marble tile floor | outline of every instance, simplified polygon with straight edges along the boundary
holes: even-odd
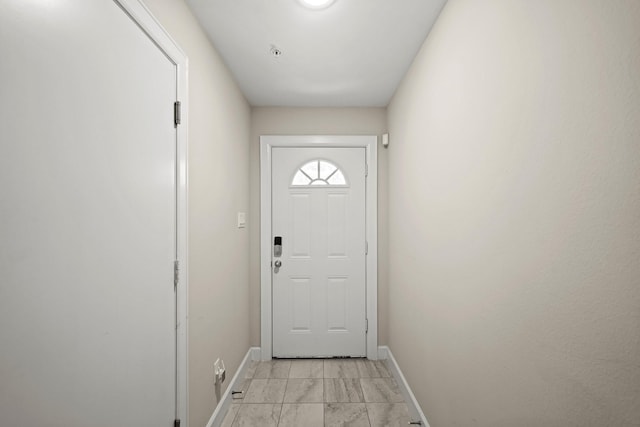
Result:
[[[251,362],[244,379],[235,389],[233,402],[222,423],[223,427],[391,427],[408,426],[409,420],[407,406],[396,383],[383,361],[372,361],[364,359],[296,359],[292,360],[276,360],[264,362]]]

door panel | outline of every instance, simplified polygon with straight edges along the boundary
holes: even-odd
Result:
[[[0,426],[168,426],[173,422],[175,403],[175,306],[172,269],[176,242],[175,213],[175,133],[171,108],[176,96],[176,68],[128,16],[112,1],[69,0],[49,2],[0,1],[0,89],[0,127],[3,131],[0,160],[0,242],[0,269],[4,278],[0,288]]]
[[[330,277],[327,281],[327,325],[329,331],[347,331],[347,311],[349,310],[348,303],[348,277]]]
[[[290,238],[292,242],[292,251],[291,256],[297,258],[306,258],[310,257],[311,225],[311,194],[291,194],[291,205],[292,209],[291,218],[293,223],[292,227],[293,229]]]
[[[330,258],[343,258],[347,256],[347,236],[346,231],[348,208],[347,194],[345,192],[341,194],[329,193],[327,196],[327,228],[328,252],[327,256]]]
[[[283,255],[273,259],[282,263],[281,267],[273,270],[273,356],[278,357],[364,356],[366,352],[365,317],[366,313],[365,250],[365,148],[277,148],[272,150],[272,183],[273,237],[282,236]]]
[[[291,300],[293,317],[291,330],[301,332],[311,332],[311,315],[312,311],[311,292],[311,278],[291,278],[290,291],[292,292],[292,296]]]

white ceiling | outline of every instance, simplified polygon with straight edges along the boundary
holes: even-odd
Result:
[[[386,106],[406,72],[436,19],[446,0],[338,0],[329,8],[322,10],[307,10],[297,0],[186,0],[237,80],[248,101],[254,106]],[[272,45],[283,51],[281,57],[274,57],[270,52]]]

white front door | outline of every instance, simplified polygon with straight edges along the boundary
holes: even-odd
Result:
[[[272,222],[273,264],[272,284],[273,294],[273,357],[301,357],[366,356],[366,281],[365,148],[294,148],[274,147],[272,155]]]
[[[173,121],[173,104],[176,99],[176,67],[115,1],[29,1],[12,0],[0,2],[0,183],[0,338],[0,426],[99,427],[169,427],[175,419],[175,301],[172,265],[176,255],[176,132]]]

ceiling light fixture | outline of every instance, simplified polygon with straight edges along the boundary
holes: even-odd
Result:
[[[303,6],[307,8],[316,10],[328,8],[330,6],[336,1],[334,0],[299,0],[299,1]]]

